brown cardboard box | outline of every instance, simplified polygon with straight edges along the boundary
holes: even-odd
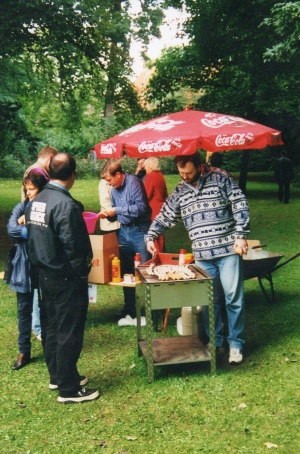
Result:
[[[119,256],[119,249],[118,244],[117,237],[115,232],[111,232],[103,235],[90,235],[90,239],[93,251],[92,269],[91,270],[88,277],[88,282],[98,284],[104,284],[111,281],[111,263],[114,256]]]

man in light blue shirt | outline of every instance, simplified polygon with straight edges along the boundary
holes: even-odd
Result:
[[[151,223],[151,211],[143,184],[137,176],[125,174],[118,160],[111,160],[104,167],[101,175],[112,188],[111,194],[112,204],[112,208],[100,213],[100,217],[110,219],[113,221],[117,219],[120,224],[120,228],[117,234],[120,251],[121,271],[122,275],[127,274],[134,274],[134,255],[140,252],[142,264],[151,258],[144,241],[144,235],[146,234]],[[134,318],[136,317],[135,302],[135,288],[124,287],[124,305],[123,316],[129,315]]]

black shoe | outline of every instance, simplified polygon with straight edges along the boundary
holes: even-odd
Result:
[[[88,382],[88,378],[85,376],[80,376],[80,384],[81,386],[85,386]],[[58,390],[58,385],[56,384],[50,383],[49,385],[49,389],[52,390]]]
[[[99,394],[98,390],[94,389],[89,389],[81,388],[83,389],[79,391],[72,396],[66,397],[59,396],[58,398],[58,402],[61,403],[69,404],[76,403],[81,403],[94,400],[98,398]]]
[[[30,353],[20,353],[17,360],[13,363],[12,369],[15,370],[19,370],[31,362]]]
[[[124,307],[120,315],[120,318],[125,318],[127,314],[128,315],[132,318],[135,319],[136,317],[136,311],[134,309],[130,308]]]

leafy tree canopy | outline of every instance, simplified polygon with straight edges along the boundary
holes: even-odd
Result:
[[[198,91],[199,95],[194,107],[203,110],[209,110],[235,114],[260,122],[283,131],[283,135],[290,154],[295,156],[298,148],[300,109],[298,101],[300,90],[299,72],[300,68],[299,23],[299,2],[284,2],[278,3],[272,0],[246,0],[240,3],[233,0],[185,0],[184,3],[190,15],[185,24],[185,31],[190,37],[189,45],[180,49],[171,49],[164,53],[163,57],[155,62],[156,72],[150,82],[149,97],[151,102],[156,101],[155,108],[169,104],[177,90],[185,86]]]
[[[61,0],[2,0],[1,5],[2,20],[0,24],[0,71],[1,75],[0,90],[0,103],[4,102],[7,119],[26,113],[26,122],[32,131],[42,125],[54,121],[53,116],[43,106],[47,105],[56,106],[58,102],[63,110],[56,120],[60,121],[64,113],[64,125],[69,129],[77,130],[84,119],[84,113],[89,103],[94,105],[98,109],[98,115],[117,99],[123,100],[116,110],[117,114],[126,110],[133,115],[140,109],[137,97],[127,78],[131,71],[131,60],[129,54],[130,39],[134,37],[147,43],[152,35],[158,35],[163,13],[159,7],[162,2],[155,0],[140,1],[141,11],[137,17],[130,13],[131,0],[111,0],[81,0],[75,1]],[[6,122],[5,127],[7,134],[1,143],[6,145],[0,148],[0,153],[6,152],[8,142],[14,143],[24,132],[24,128],[19,127],[20,122],[16,117],[14,121]],[[14,101],[19,107],[18,111],[14,108]],[[1,121],[0,130],[5,125]],[[13,103],[7,102],[8,97]],[[40,116],[42,110],[45,115]],[[52,109],[57,113],[56,107]]]

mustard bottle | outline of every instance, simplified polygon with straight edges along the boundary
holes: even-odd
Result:
[[[112,261],[112,282],[121,282],[120,262],[119,258],[115,256]]]

